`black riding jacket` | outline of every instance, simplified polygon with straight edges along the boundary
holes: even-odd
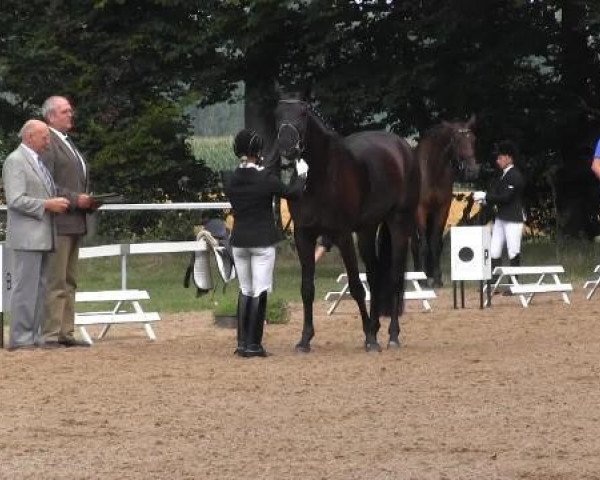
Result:
[[[273,197],[277,196],[287,198],[300,196],[306,179],[295,177],[288,186],[278,178],[266,170],[253,167],[244,167],[240,166],[234,172],[225,188],[225,192],[232,204],[234,223],[230,242],[233,247],[265,247],[275,245],[281,238],[276,227],[273,209]]]
[[[497,181],[487,193],[486,198],[486,202],[496,206],[496,217],[505,221],[522,223],[524,220],[523,194],[525,185],[525,179],[517,168],[513,166]]]

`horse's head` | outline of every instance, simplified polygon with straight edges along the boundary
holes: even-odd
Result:
[[[452,164],[459,181],[474,181],[479,176],[480,166],[477,162],[475,151],[476,137],[472,129],[475,123],[475,116],[473,116],[466,122],[442,122],[446,127],[451,129],[451,138]]]
[[[309,109],[307,103],[301,100],[293,99],[281,99],[275,111],[275,119],[277,131],[277,142],[280,154],[289,163],[301,158],[304,149],[308,118]]]

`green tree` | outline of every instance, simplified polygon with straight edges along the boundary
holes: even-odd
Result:
[[[307,2],[298,1],[251,0],[225,0],[211,2],[205,27],[198,38],[196,52],[203,68],[197,70],[193,85],[200,94],[200,104],[209,104],[235,98],[239,91],[240,81],[244,86],[244,118],[246,126],[254,129],[264,137],[268,149],[272,146],[275,134],[273,112],[277,99],[276,85],[285,59],[295,47],[295,42],[299,34],[299,29],[306,27],[301,16]]]
[[[402,135],[418,133],[444,119],[478,114],[479,159],[487,162],[495,141],[509,136],[521,144],[534,194],[530,199],[536,210],[549,196],[548,171],[558,172],[552,187],[560,194],[561,224],[568,232],[589,231],[592,213],[581,207],[595,188],[587,163],[599,129],[600,3],[580,0],[442,0],[196,0],[132,0],[29,1],[4,0],[0,24],[0,91],[13,94],[0,97],[0,126],[7,135],[50,93],[69,93],[79,108],[78,127],[81,141],[90,151],[94,172],[106,188],[120,188],[139,198],[180,198],[192,195],[206,182],[207,172],[193,162],[184,142],[187,123],[181,112],[184,102],[207,104],[238,99],[240,81],[244,84],[245,124],[261,132],[269,145],[274,140],[273,110],[277,97],[277,85],[310,86],[312,101],[337,131],[344,134],[364,128],[390,128]],[[187,191],[181,189],[183,176],[189,178]]]
[[[21,112],[20,118],[39,114],[39,105],[50,94],[68,95],[76,106],[78,115],[76,121],[78,139],[92,166],[94,190],[114,189],[125,192],[128,200],[199,199],[197,194],[210,178],[210,172],[194,160],[185,141],[189,133],[189,126],[182,114],[182,100],[188,92],[186,83],[197,67],[193,53],[194,43],[187,40],[196,37],[202,28],[200,3],[173,1],[84,0],[76,2],[57,0],[50,2],[33,0],[29,2],[5,0],[3,4],[2,55],[0,59],[3,91],[12,93],[11,109]],[[2,121],[3,128],[14,131],[16,124]]]

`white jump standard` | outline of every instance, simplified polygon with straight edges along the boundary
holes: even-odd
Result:
[[[565,304],[570,304],[568,293],[574,289],[570,283],[563,283],[558,275],[564,274],[564,268],[560,265],[553,265],[551,266],[533,266],[515,267],[504,266],[495,268],[493,273],[498,276],[491,289],[492,294],[500,287],[506,287],[514,295],[518,297],[523,307],[527,308],[531,302],[535,294],[542,293],[560,293]],[[535,280],[528,282],[523,282],[524,277],[533,277]],[[551,282],[545,282],[548,278]]]
[[[586,299],[589,300],[593,295],[598,287],[600,283],[600,265],[596,265],[594,269],[594,278],[585,282],[584,285],[584,289],[590,288],[590,291],[586,295]]]
[[[491,305],[491,296],[487,287],[488,296],[487,301],[484,305],[483,295],[491,276],[490,242],[491,242],[490,230],[488,226],[467,226],[465,227],[452,227],[450,231],[451,237],[451,277],[453,285],[453,307],[457,309],[457,284],[460,284],[461,298],[461,308],[465,308],[464,281],[479,281],[480,308]]]
[[[423,290],[419,281],[425,281],[427,278],[424,272],[405,272],[405,281],[414,288],[411,290],[405,290],[404,295],[405,300],[421,300],[425,311],[430,311],[431,307],[429,300],[437,298],[433,290]],[[334,312],[343,298],[350,296],[349,286],[346,272],[338,276],[336,282],[343,285],[340,291],[331,291],[326,294],[325,300],[332,302],[326,314],[330,315]],[[364,287],[366,296],[365,301],[370,301],[370,292],[367,278],[365,273],[360,273],[359,277]]]
[[[97,339],[103,339],[112,324],[139,323],[143,324],[146,333],[150,340],[156,340],[156,336],[152,328],[152,323],[161,319],[157,312],[145,312],[139,301],[151,299],[146,290],[114,290],[110,291],[83,292],[76,292],[76,303],[92,303],[109,302],[114,305],[111,310],[96,312],[77,312],[75,318],[75,326],[79,327],[83,338],[88,344],[93,344],[92,338],[87,331],[86,327],[90,325],[103,325],[104,327]],[[130,310],[124,307],[129,304]]]

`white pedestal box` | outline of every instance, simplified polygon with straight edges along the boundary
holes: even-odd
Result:
[[[474,280],[487,280],[491,279],[491,259],[490,255],[491,233],[490,226],[477,226],[451,227],[451,281]]]

